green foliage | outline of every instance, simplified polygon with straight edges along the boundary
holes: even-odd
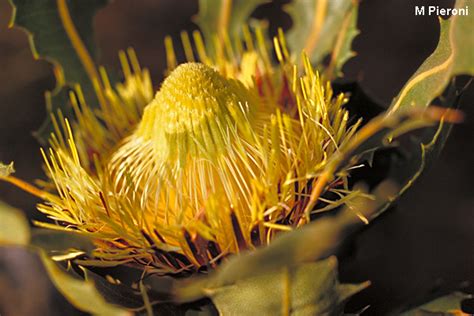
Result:
[[[474,16],[453,16],[448,20],[440,20],[441,29],[439,42],[434,52],[423,63],[402,89],[388,111],[391,114],[409,107],[426,107],[437,97],[439,97],[449,84],[454,76],[463,74],[474,75],[474,56],[472,52],[474,48],[474,42],[471,32],[474,27]],[[402,186],[398,197],[412,186],[426,168],[440,153],[449,135],[451,124],[442,122],[437,127],[427,130],[420,136],[411,138],[400,151],[404,159],[394,159],[389,176]],[[445,107],[457,108],[460,94],[452,83],[445,95],[440,98],[441,105]],[[455,7],[465,7],[466,0],[458,0]]]
[[[357,9],[357,2],[350,0],[294,0],[287,5],[286,10],[290,15],[293,22],[293,26],[287,34],[288,43],[293,53],[298,54],[303,50],[309,56],[312,63],[316,65],[320,63],[326,55],[330,54],[333,50],[337,41],[340,40],[340,49],[336,52],[335,59],[336,60],[335,69],[336,74],[346,60],[352,56],[350,48],[352,40],[359,33],[356,28],[357,14],[355,13]]]
[[[290,269],[283,269],[271,273],[261,274],[253,278],[241,280],[232,285],[214,289],[206,289],[222,315],[309,315],[341,315],[343,311],[343,304],[346,299],[366,287],[367,283],[356,285],[340,285],[337,279],[337,261],[335,257],[330,258],[313,263],[306,264]]]
[[[402,155],[403,159],[392,157],[392,165],[389,173],[389,177],[398,183],[402,187],[396,197],[398,198],[410,188],[426,169],[439,155],[446,142],[452,127],[450,123],[441,122],[436,126],[430,129],[426,129],[420,136],[411,138],[406,142],[405,146],[399,148],[397,153]],[[459,99],[460,98],[452,96],[446,100],[444,106],[457,108]],[[388,208],[393,201],[387,204]]]
[[[55,113],[59,109],[66,113],[70,113],[71,109],[68,105],[68,91],[78,84],[80,85],[86,98],[92,106],[97,103],[92,83],[84,66],[66,30],[58,9],[58,2],[54,0],[29,1],[25,0],[10,0],[13,10],[10,25],[20,27],[27,33],[33,55],[37,59],[45,59],[54,65],[57,82],[54,90],[46,94],[47,111]],[[89,54],[94,57],[97,55],[93,39],[92,21],[96,11],[107,4],[109,0],[88,0],[84,1],[66,1],[70,15],[79,36]],[[49,136],[51,129],[51,123],[49,115],[36,135],[44,142]]]
[[[447,20],[440,19],[440,38],[437,47],[430,57],[425,60],[425,61],[408,81],[392,104],[390,111],[393,112],[401,108],[412,106],[428,106],[432,100],[441,94],[454,76],[463,74],[470,75],[474,75],[474,40],[472,34],[474,27],[474,14],[466,16],[453,16]],[[467,0],[457,0],[455,6],[459,8],[466,6]]]
[[[30,238],[30,234],[28,222],[22,212],[0,201],[0,245],[28,245]]]
[[[461,303],[463,300],[472,298],[472,296],[464,293],[459,292],[455,292],[450,294],[436,299],[406,312],[401,315],[404,316],[426,316],[435,315],[444,316],[469,315],[461,311]]]

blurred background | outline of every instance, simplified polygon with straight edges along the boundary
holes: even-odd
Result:
[[[371,304],[365,315],[385,315],[404,302],[416,302],[439,290],[464,289],[470,293],[474,293],[474,185],[472,181],[474,173],[474,89],[472,85],[461,100],[467,121],[455,127],[441,157],[400,201],[396,209],[389,212],[357,236],[351,261],[341,263],[341,279],[345,282],[372,281],[372,286],[355,297],[349,305],[355,309]],[[439,33],[439,24],[435,16],[414,16],[414,5],[427,5],[452,6],[453,1],[363,0],[360,5],[359,26],[361,33],[356,39],[353,46],[358,55],[346,64],[344,71],[348,79],[358,80],[367,91],[382,103],[388,104],[411,75],[436,46]],[[0,2],[0,123],[0,162],[14,161],[18,177],[30,181],[42,177],[39,145],[32,135],[46,116],[43,92],[55,86],[50,65],[46,62],[33,60],[25,33],[18,29],[7,29],[12,10],[7,0]],[[168,34],[178,40],[180,31],[197,29],[191,18],[197,11],[197,1],[149,0],[116,0],[97,15],[95,20],[96,38],[101,51],[101,63],[119,69],[118,50],[132,46],[136,50],[142,65],[150,69],[155,86],[159,86],[165,65],[163,38]],[[46,277],[36,258],[23,250],[12,248],[0,248],[0,315],[49,315],[80,314],[61,298]],[[35,210],[36,199],[12,187],[0,182],[0,199],[26,212],[31,219],[42,218]],[[274,1],[258,9],[254,16],[258,18],[269,17],[273,33],[278,25],[291,26],[291,20],[282,10],[283,1]]]

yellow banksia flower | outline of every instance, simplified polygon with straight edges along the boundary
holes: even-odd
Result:
[[[279,63],[272,62],[273,49],[263,40],[262,31],[257,29],[255,38],[244,28],[245,42],[231,45],[225,40],[208,56],[199,32],[192,34],[198,57],[194,55],[189,35],[182,33],[187,62],[178,65],[171,40],[166,39],[168,65],[167,76],[155,94],[148,71],[141,69],[133,50],[120,54],[125,78],[124,83],[112,87],[104,70],[100,70],[103,101],[95,111],[84,101],[79,88],[70,97],[77,119],[72,124],[60,114],[52,116],[56,132],[50,138],[51,149],[42,151],[49,180],[43,186],[51,191],[38,209],[54,220],[57,224],[37,223],[45,227],[78,231],[92,237],[97,247],[92,258],[82,259],[81,264],[111,265],[129,262],[142,265],[155,272],[174,273],[214,266],[227,255],[269,244],[276,235],[296,228],[308,222],[312,213],[325,211],[336,207],[358,194],[349,190],[347,176],[355,161],[344,167],[324,189],[336,198],[332,200],[321,197],[315,210],[308,206],[313,183],[328,161],[345,142],[350,142],[361,121],[350,121],[348,112],[344,107],[348,97],[344,94],[334,95],[330,83],[315,70],[304,55],[301,64],[294,63],[289,56],[282,34],[274,40],[273,47]]]

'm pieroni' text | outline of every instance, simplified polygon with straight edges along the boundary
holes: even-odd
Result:
[[[469,14],[469,9],[467,5],[463,8],[442,8],[438,6],[415,6],[415,16],[423,16],[427,15],[429,16],[433,15],[440,16],[468,16]]]

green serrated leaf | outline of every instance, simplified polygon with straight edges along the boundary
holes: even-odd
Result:
[[[445,90],[447,86],[454,76],[462,74],[474,75],[474,63],[472,30],[474,26],[474,17],[470,16],[453,16],[448,20],[440,20],[441,26],[440,38],[437,47],[431,56],[429,56],[407,83],[393,102],[389,110],[389,114],[393,115],[410,107],[415,106],[426,107]],[[432,163],[440,153],[449,135],[453,124],[443,122],[433,127],[425,129],[421,136],[412,137],[398,149],[398,154],[391,157],[392,162],[388,176],[402,187],[400,192],[381,207],[380,213],[388,207],[414,184],[424,171],[428,165]],[[460,94],[452,84],[447,93],[440,101],[444,107],[458,108]],[[459,0],[455,3],[457,8],[465,6],[466,1]]]
[[[393,115],[414,105],[421,106],[427,106],[445,90],[452,77],[461,74],[474,74],[474,69],[473,41],[471,31],[474,26],[474,20],[472,16],[454,16],[447,20],[440,20],[441,26],[440,40],[436,49],[432,55],[428,57],[419,69],[411,78],[394,101],[388,112]],[[387,208],[407,190],[411,187],[431,162],[438,156],[446,141],[452,125],[441,121],[439,125],[425,129],[421,136],[412,137],[399,148],[399,153],[403,153],[401,158],[397,155],[391,155],[392,163],[390,167],[389,177],[400,185],[401,189],[399,193],[386,202],[384,206],[380,208],[380,213]],[[441,100],[443,106],[456,108],[459,100],[459,93],[452,85],[447,94]],[[465,6],[465,1],[461,0],[456,2],[456,8]]]
[[[350,42],[357,33],[349,28],[345,29],[343,24],[347,17],[351,15],[355,6],[355,2],[351,0],[294,0],[284,8],[289,14],[293,21],[293,26],[288,33],[287,38],[288,44],[294,54],[299,54],[302,50],[308,55],[312,63],[316,64],[320,63],[325,56],[331,53],[334,48],[338,35],[342,31],[347,33],[347,39],[343,40],[344,45],[350,47]],[[358,18],[354,14],[353,19]],[[346,26],[350,27],[351,23]]]
[[[352,50],[352,43],[354,39],[360,32],[357,28],[357,17],[359,6],[357,2],[352,5],[351,10],[347,13],[343,21],[338,35],[337,36],[331,55],[331,59],[328,67],[326,70],[327,77],[331,79],[338,77],[342,77],[343,74],[341,70],[344,65],[348,60],[357,54]]]
[[[48,111],[55,111],[60,108],[64,113],[72,112],[68,103],[68,90],[79,83],[90,106],[97,105],[96,97],[90,77],[78,53],[77,47],[75,48],[73,43],[78,43],[72,40],[67,30],[63,12],[58,9],[58,4],[62,1],[50,0],[29,1],[25,0],[10,0],[13,10],[10,26],[20,27],[27,33],[33,55],[37,59],[45,59],[54,65],[57,82],[55,89],[47,97]],[[94,43],[92,26],[93,18],[97,10],[105,6],[109,0],[93,0],[73,1],[69,0],[64,2],[73,24],[84,49],[94,59],[97,55]],[[44,141],[49,135],[51,128],[48,118],[36,135]]]
[[[447,122],[442,122],[430,128],[425,129],[420,135],[414,136],[405,141],[403,145],[397,149],[397,153],[392,153],[391,164],[389,168],[388,177],[400,185],[401,188],[398,194],[387,201],[385,205],[381,208],[381,212],[389,207],[409,189],[410,189],[427,168],[433,163],[440,154],[447,140],[453,125]],[[453,84],[441,100],[443,106],[449,108],[458,108],[461,94]]]
[[[11,174],[15,172],[14,165],[14,164],[12,161],[11,163],[7,165],[0,162],[0,177],[7,177],[11,175]]]
[[[50,278],[55,286],[70,303],[80,310],[95,315],[112,315],[131,315],[133,314],[107,302],[96,289],[93,282],[89,280],[85,281],[77,279],[69,275],[63,270],[43,252],[41,252],[40,257]]]
[[[472,295],[467,294],[459,292],[454,292],[454,293],[438,298],[430,302],[420,306],[401,314],[403,316],[427,316],[431,315],[448,316],[458,316],[471,315],[461,311],[461,302],[466,299],[471,299]]]
[[[239,38],[243,26],[247,23],[250,16],[255,9],[260,5],[270,1],[266,0],[199,0],[199,11],[197,16],[195,16],[195,21],[202,31],[208,47],[214,47],[214,39],[221,34],[227,33],[231,39]]]
[[[28,222],[26,218],[21,211],[10,206],[0,201],[0,245],[20,245],[24,246],[28,245],[30,238],[30,231]]]
[[[241,280],[230,286],[206,289],[215,304],[221,315],[299,315],[303,316],[322,315],[342,315],[345,300],[369,285],[365,283],[356,285],[339,285],[337,274],[337,261],[334,256],[324,260],[313,263],[305,264],[289,269],[284,269],[256,276],[252,278]]]
[[[463,74],[468,75],[474,75],[474,39],[471,32],[474,28],[474,14],[464,16],[453,16],[447,20],[440,19],[440,38],[437,47],[430,57],[428,57],[415,73],[408,81],[394,100],[390,108],[391,113],[405,107],[414,106],[427,106],[438,96],[443,92],[449,83],[452,77]],[[459,8],[466,7],[467,0],[458,0],[455,7]]]

